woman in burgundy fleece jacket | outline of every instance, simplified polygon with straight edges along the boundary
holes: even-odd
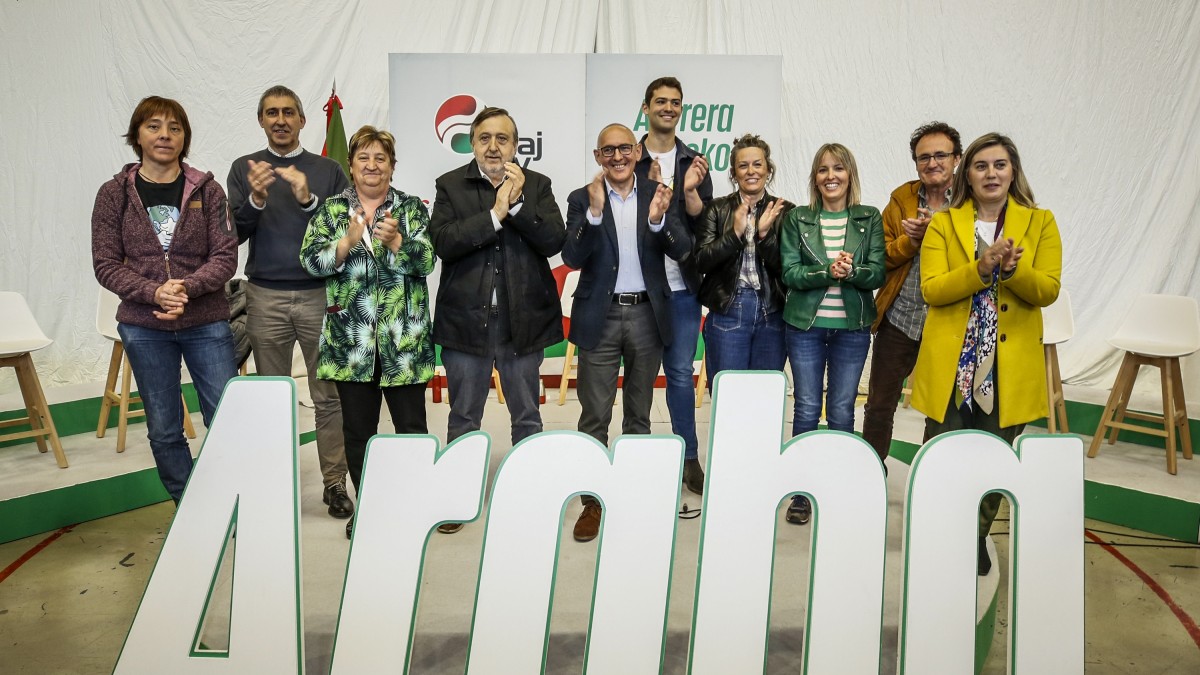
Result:
[[[117,313],[118,328],[145,407],[148,437],[162,483],[176,504],[180,500],[194,461],[182,430],[181,361],[186,363],[196,390],[206,426],[210,424],[226,382],[237,373],[224,286],[236,271],[238,239],[229,219],[225,193],[211,173],[201,172],[182,162],[190,146],[191,130],[184,108],[174,100],[152,96],[142,99],[131,117],[126,139],[141,161],[127,165],[98,191],[92,216],[92,248],[94,272],[99,283],[122,298]]]

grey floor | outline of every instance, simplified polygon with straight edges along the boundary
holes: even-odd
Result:
[[[0,673],[111,673],[173,514],[173,507],[166,503],[78,525],[34,552],[49,536],[45,534],[0,545],[0,569],[26,560],[0,584]],[[1089,521],[1085,524],[1164,590],[1162,598],[1131,568],[1101,546],[1087,544],[1086,673],[1200,674],[1200,633],[1194,626],[1200,615],[1200,547],[1166,541],[1105,523]],[[434,535],[426,558],[411,673],[463,673],[483,528],[476,522],[454,536]],[[314,444],[301,447],[305,646],[307,673],[328,673],[348,544],[342,522],[327,516],[322,505]],[[596,551],[596,543],[576,544],[568,534],[580,507],[573,505],[567,512],[552,615],[547,673],[581,673]],[[801,667],[810,530],[785,524],[780,518],[767,673],[798,673]],[[679,522],[669,616],[664,673],[685,673],[700,520]],[[900,511],[907,466],[889,459],[889,549],[881,673],[895,673],[900,586]],[[1006,565],[1000,564],[1000,610],[987,673],[1006,673]],[[493,400],[489,403],[483,427],[493,436],[493,472],[509,448],[506,411]],[[552,393],[543,413],[546,429],[573,429],[580,410],[573,397],[561,408]],[[918,440],[921,419],[915,412],[901,409],[897,422],[897,438]],[[86,444],[100,444],[111,458],[111,441],[82,436],[69,438],[68,454],[83,455]],[[447,405],[429,403],[430,431],[444,434]],[[1006,510],[992,532],[1001,561],[1007,561]],[[659,390],[653,414],[655,432],[670,433],[665,403]],[[707,439],[708,403],[697,414],[702,453]],[[130,429],[130,453],[145,445],[143,426]],[[224,637],[215,629],[206,638],[209,646],[219,646]],[[311,429],[311,412],[302,409],[302,429]],[[681,500],[698,507],[700,498],[681,492]]]

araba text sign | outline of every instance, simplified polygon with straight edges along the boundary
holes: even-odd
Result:
[[[780,501],[799,491],[812,496],[816,507],[804,665],[806,673],[878,673],[886,528],[886,491],[881,468],[872,448],[856,436],[823,430],[784,442],[785,380],[780,373],[724,373],[717,377],[689,666],[692,674],[760,673],[765,665],[774,530]],[[303,630],[300,610],[294,392],[286,379],[240,378],[230,383],[120,658],[116,673],[303,672]],[[497,473],[489,507],[468,661],[470,674],[540,673],[544,662],[551,590],[564,502],[581,493],[595,493],[604,503],[605,511],[586,661],[588,673],[623,675],[660,672],[683,448],[678,437],[624,436],[609,451],[582,433],[546,431],[514,447]],[[973,667],[976,508],[983,493],[1000,489],[1014,504],[1010,660],[1021,673],[1083,673],[1082,441],[1075,437],[1023,436],[1015,451],[993,436],[966,431],[933,440],[920,450],[910,473],[905,528],[905,599],[899,668],[906,673],[968,673]],[[407,672],[425,541],[440,522],[471,520],[481,513],[488,465],[488,436],[476,432],[441,450],[431,436],[377,436],[370,445],[334,649],[332,673]],[[238,527],[229,652],[216,659],[196,649],[199,618],[231,520]]]

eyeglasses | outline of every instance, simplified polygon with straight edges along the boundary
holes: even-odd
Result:
[[[930,154],[923,154],[915,157],[916,165],[921,165],[928,164],[932,160],[936,161],[939,164],[943,163],[947,158],[952,157],[951,153],[941,152]]]
[[[613,157],[615,153],[619,151],[622,156],[628,156],[632,153],[634,145],[630,144],[624,144],[616,146],[605,146],[600,148],[599,150],[602,156],[608,158]]]

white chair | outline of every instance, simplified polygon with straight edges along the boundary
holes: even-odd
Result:
[[[111,411],[114,405],[118,407],[118,434],[116,452],[121,453],[125,449],[129,419],[144,416],[144,410],[130,410],[129,405],[141,402],[141,398],[130,394],[132,378],[131,365],[125,356],[115,316],[120,300],[114,293],[101,286],[97,301],[96,328],[99,333],[113,342],[109,367],[98,420],[96,435],[99,439],[105,436]],[[183,424],[186,437],[194,439],[196,435],[187,406],[186,399],[183,399]],[[120,391],[115,390],[119,373],[121,378]]]
[[[1069,428],[1057,351],[1057,345],[1067,341],[1073,336],[1075,330],[1071,303],[1069,294],[1065,288],[1060,288],[1060,292],[1056,301],[1042,310],[1043,328],[1043,340],[1045,359],[1049,409],[1047,419],[1047,429],[1049,433],[1057,433],[1060,426],[1063,433],[1069,433]]]
[[[4,317],[0,330],[0,367],[11,367],[15,369],[27,416],[0,422],[0,428],[27,425],[31,428],[27,431],[10,432],[0,435],[0,441],[8,441],[26,438],[34,438],[40,453],[47,453],[47,438],[59,468],[68,468],[68,463],[55,427],[45,395],[31,357],[31,353],[53,344],[53,340],[47,337],[37,323],[22,295],[15,292],[0,292],[0,316]]]
[[[569,381],[575,368],[573,362],[575,351],[575,345],[568,340],[566,347],[563,369],[560,381],[558,405],[561,406],[565,405]],[[565,277],[563,291],[560,299],[562,314],[565,318],[570,319],[572,308],[573,296],[578,286],[581,271],[573,270]]]
[[[1191,297],[1147,294],[1138,298],[1118,330],[1107,342],[1126,353],[1088,452],[1088,457],[1095,457],[1106,434],[1110,444],[1115,443],[1120,429],[1164,437],[1168,472],[1173,475],[1177,473],[1176,442],[1179,436],[1185,460],[1193,457],[1179,359],[1200,350],[1200,311],[1195,300]],[[1163,415],[1128,411],[1129,398],[1141,365],[1157,366],[1161,372]],[[1160,429],[1125,423],[1126,418],[1148,422],[1164,427]]]

